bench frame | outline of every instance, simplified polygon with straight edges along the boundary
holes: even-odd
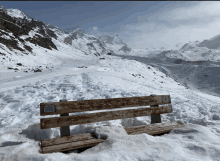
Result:
[[[97,139],[92,133],[77,135],[70,136],[70,128],[69,126],[73,125],[84,124],[103,121],[107,121],[119,119],[130,118],[145,116],[151,116],[151,124],[146,126],[124,127],[128,134],[133,135],[137,134],[146,133],[150,135],[158,135],[166,133],[170,131],[174,128],[181,127],[181,124],[176,122],[161,123],[161,118],[160,114],[168,113],[172,113],[172,105],[164,106],[158,106],[161,104],[166,104],[166,105],[171,103],[170,95],[149,95],[151,96],[137,97],[118,98],[102,99],[88,100],[74,101],[60,100],[60,102],[40,103],[40,116],[60,114],[60,117],[44,118],[40,119],[40,128],[43,129],[51,128],[60,127],[60,138],[57,138],[41,140],[41,147],[42,153],[62,152],[66,153],[70,150],[82,148],[95,146],[104,141],[104,139]],[[83,112],[99,110],[117,109],[124,108],[140,106],[149,106],[150,104],[150,108],[129,109],[125,110],[115,111],[110,111],[98,113],[92,113],[79,115],[69,116],[69,113],[78,112]]]

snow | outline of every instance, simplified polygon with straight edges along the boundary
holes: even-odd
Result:
[[[33,46],[33,50],[36,55],[28,55],[24,57],[20,57],[13,54],[11,57],[26,65],[27,68],[45,64],[49,65],[51,63],[53,67],[40,73],[11,72],[5,69],[1,69],[0,84],[0,105],[1,109],[0,118],[0,160],[6,161],[11,160],[19,160],[26,161],[33,160],[58,161],[62,160],[73,161],[89,160],[104,161],[108,160],[119,161],[138,161],[142,160],[181,161],[217,161],[220,157],[220,98],[186,88],[152,66],[134,60],[122,59],[118,57],[105,55],[105,59],[99,60],[99,57],[85,55],[79,50],[53,39],[53,41],[59,50],[48,50],[40,47],[36,47],[30,43],[28,45]],[[58,152],[57,153],[41,154],[39,144],[40,140],[59,137],[59,128],[45,129],[39,129],[40,118],[47,118],[40,116],[39,104],[43,102],[58,102],[62,99],[66,99],[69,101],[125,97],[142,96],[149,96],[150,94],[163,95],[170,95],[173,108],[173,113],[161,115],[162,122],[179,121],[185,124],[183,128],[175,129],[168,134],[160,136],[152,136],[147,134],[131,135],[127,135],[124,129],[125,126],[134,126],[150,124],[150,117],[139,117],[130,119],[116,120],[80,125],[76,125],[70,126],[71,135],[86,133],[92,129],[102,138],[108,136],[107,140],[81,153],[74,153],[66,154]],[[76,68],[80,66],[87,66],[87,68]]]
[[[25,13],[22,11],[18,9],[6,9],[8,15],[12,16],[10,17],[21,18],[21,19],[25,18],[30,21],[31,20],[30,16],[29,16]]]
[[[2,35],[1,37],[5,39],[11,40],[10,39],[10,37],[6,35]]]
[[[206,92],[200,89],[207,86],[207,82],[189,84],[191,88],[188,89],[180,83],[182,76],[188,77],[190,71],[195,67],[183,69],[182,64],[173,64],[168,62],[169,58],[181,59],[193,61],[198,60],[207,60],[218,61],[220,58],[219,50],[209,49],[206,47],[198,47],[199,42],[190,42],[186,44],[180,43],[176,46],[180,50],[148,49],[133,49],[127,53],[119,50],[125,45],[116,34],[113,38],[107,35],[102,37],[103,45],[107,50],[111,50],[118,55],[128,55],[124,59],[114,55],[101,55],[102,59],[93,55],[96,51],[100,53],[102,49],[97,43],[93,43],[97,51],[85,45],[92,42],[91,38],[96,36],[86,34],[79,38],[72,41],[73,45],[63,43],[64,39],[70,35],[55,27],[50,28],[55,32],[58,37],[56,41],[53,37],[52,39],[58,50],[53,49],[49,50],[33,44],[27,41],[24,44],[31,47],[33,52],[26,55],[21,51],[14,49],[9,50],[5,45],[0,44],[1,60],[0,65],[0,161],[17,160],[35,160],[54,161],[58,160],[77,161],[83,160],[100,161],[110,160],[117,161],[139,161],[143,160],[180,161],[198,161],[202,160],[213,161],[220,160],[220,107],[220,98],[210,94],[211,88],[208,88]],[[73,150],[70,154],[58,153],[40,154],[40,140],[60,137],[59,128],[45,129],[39,129],[40,118],[56,117],[60,115],[40,117],[40,103],[45,102],[58,102],[62,99],[66,99],[69,101],[99,99],[141,96],[148,96],[152,94],[161,95],[170,95],[173,108],[173,113],[165,114],[161,115],[162,122],[179,121],[184,123],[184,127],[172,130],[170,133],[160,136],[153,136],[146,134],[132,135],[128,135],[123,127],[130,127],[150,124],[150,116],[146,117],[140,117],[129,119],[123,119],[70,126],[70,131],[71,135],[83,134],[93,130],[99,138],[108,138],[104,142],[81,153],[77,153]],[[21,11],[16,9],[7,9],[7,13],[13,17],[30,19],[28,15]],[[23,35],[19,37],[24,39],[38,35],[37,30],[40,28],[36,28],[30,31],[28,36]],[[202,66],[198,66],[199,70],[193,73],[199,75],[203,71],[211,70],[211,68]],[[130,60],[131,56],[139,56],[132,58],[146,60],[146,62],[142,61]],[[43,72],[34,73],[30,70],[38,68]],[[179,78],[178,82],[171,77],[175,75],[176,71]],[[7,69],[7,67],[18,68],[17,72]],[[16,38],[19,47],[25,48]],[[3,35],[2,38],[9,39],[10,37]],[[218,35],[210,40],[218,39]],[[87,68],[78,68],[86,65]],[[11,33],[7,33],[13,37],[15,36]],[[214,79],[215,72],[212,77],[208,77]],[[156,59],[164,60],[157,62]],[[21,62],[22,66],[16,64]],[[21,71],[28,70],[28,73]],[[166,60],[168,64],[163,64]],[[182,73],[178,74],[177,70]]]

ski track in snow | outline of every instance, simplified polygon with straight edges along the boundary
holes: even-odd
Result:
[[[99,65],[77,70],[65,67],[48,75],[44,74],[34,78],[34,81],[28,82],[24,85],[11,88],[0,92],[1,111],[0,116],[0,160],[92,160],[119,160],[130,160],[134,161],[147,160],[194,160],[210,160],[217,161],[220,157],[220,111],[219,107],[220,103],[220,98],[196,92],[179,85],[172,79],[152,67],[132,60],[112,59],[98,61]],[[170,94],[173,108],[173,113],[161,115],[162,122],[176,121],[180,121],[186,124],[184,128],[172,130],[170,134],[166,134],[162,136],[154,137],[146,134],[134,135],[126,135],[123,129],[124,126],[134,126],[150,124],[150,117],[140,117],[133,119],[128,119],[100,122],[82,125],[76,125],[70,126],[71,135],[86,133],[90,130],[96,128],[103,128],[109,137],[106,141],[80,154],[75,153],[65,154],[61,153],[45,154],[39,153],[39,140],[59,137],[59,128],[45,129],[40,129],[38,125],[40,121],[40,109],[39,104],[42,102],[57,102],[61,99],[66,99],[69,101],[111,98],[139,96],[147,96],[151,94],[161,95],[166,94]],[[42,117],[44,118],[60,116],[58,115]],[[108,125],[103,127],[102,125]]]

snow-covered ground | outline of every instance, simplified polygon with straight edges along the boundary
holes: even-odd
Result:
[[[220,98],[191,90],[184,87],[152,66],[132,60],[122,59],[115,56],[101,56],[106,58],[104,59],[77,56],[77,59],[70,59],[64,52],[63,59],[58,58],[50,61],[54,61],[52,70],[46,70],[41,73],[33,73],[26,75],[19,75],[17,71],[15,76],[7,77],[3,74],[1,79],[0,90],[0,161],[7,161],[13,160],[24,161],[58,161],[62,160],[71,161],[142,161],[150,160],[161,161],[199,161],[203,160],[210,161],[220,161]],[[173,130],[168,134],[161,136],[151,136],[147,134],[131,135],[127,135],[124,129],[125,126],[134,126],[150,124],[150,117],[141,117],[130,119],[117,120],[80,125],[76,125],[70,126],[71,135],[87,133],[89,129],[95,129],[98,134],[107,134],[108,138],[104,142],[81,153],[71,153],[69,154],[59,153],[40,154],[39,140],[59,137],[59,128],[45,129],[39,129],[40,118],[46,118],[40,116],[40,108],[39,104],[43,102],[57,102],[62,99],[66,99],[70,101],[94,99],[114,98],[140,96],[147,96],[151,94],[162,95],[170,95],[173,108],[173,113],[167,114],[162,114],[162,122],[180,121],[186,125],[182,128]],[[70,53],[72,49],[66,48],[66,53]],[[77,66],[85,66],[88,68],[77,68]],[[61,63],[56,64],[59,59]]]

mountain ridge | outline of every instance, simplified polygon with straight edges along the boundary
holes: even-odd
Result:
[[[81,28],[77,26],[62,30],[52,24],[48,24],[32,18],[24,12],[18,9],[6,9],[0,6],[0,57],[1,65],[4,66],[12,66],[13,63],[10,65],[10,61],[21,63],[17,58],[17,55],[23,56],[30,60],[29,55],[38,56],[37,50],[41,51],[43,55],[49,57],[48,51],[59,52],[61,57],[65,48],[72,48],[72,52],[67,54],[70,56],[75,58],[75,55],[96,57],[113,54],[124,55],[138,55],[150,58],[155,58],[164,61],[175,63],[175,61],[182,62],[178,60],[189,61],[220,61],[220,53],[218,49],[218,45],[220,41],[220,36],[216,36],[208,40],[191,42],[185,43],[181,42],[176,45],[179,49],[175,49],[167,50],[163,48],[157,49],[133,49],[131,48],[119,38],[118,34],[111,36],[104,34],[100,36],[89,35]],[[33,60],[40,61],[36,58],[32,57]]]

